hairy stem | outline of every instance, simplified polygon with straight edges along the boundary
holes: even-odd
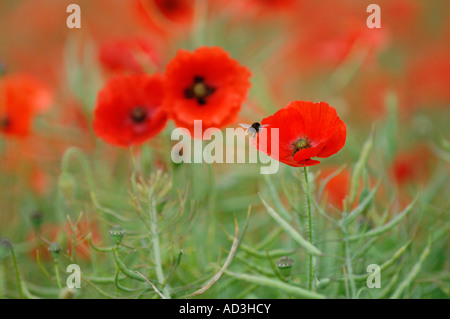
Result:
[[[3,263],[0,263],[0,300],[4,298],[5,286],[4,268],[4,267]]]
[[[307,169],[305,166],[304,169],[305,187],[307,204],[308,216],[308,238],[311,245],[313,245],[313,231],[312,214],[310,198],[311,194],[310,195],[310,190],[308,176]],[[309,260],[308,267],[308,286],[309,290],[313,290],[314,270],[313,260],[313,256],[310,252],[308,255]]]
[[[342,226],[342,230],[344,234],[344,242],[345,260],[347,276],[349,280],[350,284],[349,289],[349,295],[351,299],[355,298],[355,289],[356,291],[355,279],[353,275],[352,261],[351,256],[349,240],[348,231],[347,225],[346,224]]]
[[[151,220],[150,222],[152,235],[152,239],[153,255],[155,267],[158,283],[162,286],[165,282],[165,278],[162,267],[160,248],[159,236],[158,231],[158,219],[156,205],[153,199],[150,211],[151,215]],[[166,298],[170,299],[169,287],[167,283],[163,286],[163,293]]]
[[[23,299],[24,297],[22,286],[22,280],[21,282],[19,271],[15,254],[14,248],[11,244],[11,248],[10,249],[13,260],[16,276],[18,287],[20,299]]]
[[[58,286],[58,287],[61,292],[62,288],[61,281],[59,273],[58,262],[59,261],[55,260],[54,263],[56,279]]]

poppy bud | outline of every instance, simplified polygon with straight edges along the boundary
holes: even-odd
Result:
[[[124,229],[120,226],[119,225],[115,225],[109,230],[109,234],[111,239],[113,243],[119,245],[121,242],[125,233]]]
[[[276,267],[277,266],[281,274],[285,277],[289,277],[291,273],[292,267],[294,263],[294,261],[290,258],[286,256],[282,256],[276,263]]]
[[[30,219],[32,224],[35,229],[39,229],[41,226],[43,222],[43,215],[41,211],[37,210],[34,210],[30,215]]]
[[[58,259],[60,253],[62,249],[60,245],[58,243],[54,242],[49,245],[48,250],[51,254],[52,256],[55,260]]]

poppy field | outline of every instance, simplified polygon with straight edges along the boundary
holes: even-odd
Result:
[[[320,1],[298,0],[1,0],[0,5],[0,299],[433,299],[447,299],[450,295],[450,181],[450,2],[437,0],[328,0]]]

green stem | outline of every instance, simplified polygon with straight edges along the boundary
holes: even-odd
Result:
[[[152,235],[152,243],[153,255],[155,267],[158,282],[161,286],[165,283],[165,279],[162,267],[160,248],[159,238],[158,231],[158,218],[155,200],[152,197],[150,208],[150,231]],[[130,147],[130,151],[132,162],[132,174],[131,178],[133,190],[138,201],[139,201],[139,194],[137,188],[136,182],[137,170],[137,163],[134,156],[132,149]],[[167,283],[163,288],[163,293],[166,298],[170,299],[169,287]],[[117,258],[117,250],[115,250]]]
[[[61,292],[62,288],[61,282],[60,278],[58,264],[58,262],[55,258],[54,262],[54,266],[55,270],[56,279],[58,286],[58,287]]]
[[[138,193],[136,180],[137,172],[137,165],[135,157],[133,152],[133,148],[130,148],[130,154],[132,162],[132,169],[131,182],[134,194],[135,194],[136,198],[138,197]]]
[[[2,263],[0,263],[0,300],[3,299],[4,299],[5,283],[4,278],[5,280],[4,273],[4,264]]]
[[[194,17],[193,40],[193,44],[195,48],[206,44],[206,40],[207,6],[207,0],[196,0],[194,7]]]
[[[68,171],[69,165],[69,161],[72,157],[76,157],[81,165],[82,169],[84,172],[89,188],[89,189],[92,193],[94,190],[94,179],[88,162],[83,152],[79,149],[75,147],[71,147],[65,152],[61,161],[61,172],[64,173]]]
[[[71,228],[72,234],[72,241],[71,245],[70,258],[69,258],[71,263],[74,263],[74,258],[75,252],[76,246],[75,248],[76,238],[76,225],[75,228],[72,224],[71,219],[70,221],[70,217],[68,214],[68,221]],[[55,265],[56,267],[56,264]]]
[[[350,298],[355,298],[356,285],[355,284],[355,279],[353,275],[352,262],[349,240],[348,231],[347,225],[343,225],[342,230],[344,234],[344,241],[345,261],[347,273],[347,276],[349,280],[350,284],[349,291]]]
[[[209,189],[209,214],[208,214],[211,219],[210,221],[210,225],[208,228],[208,241],[211,243],[216,236],[216,225],[218,225],[217,215],[216,210],[216,198],[215,189],[216,189],[213,169],[213,165],[211,164],[207,164],[208,168]]]
[[[307,169],[307,167],[304,167],[305,188],[306,192],[307,207],[308,213],[308,229],[309,241],[312,246],[313,244],[313,231],[312,214],[310,198],[311,194],[310,195],[310,190]],[[313,256],[310,252],[308,255],[309,260],[308,271],[308,286],[309,290],[313,290],[314,270],[313,260]]]
[[[159,236],[158,231],[158,219],[156,205],[153,199],[150,211],[151,215],[151,225],[152,239],[153,255],[155,267],[158,283],[162,286],[165,282],[165,278],[162,267],[160,248]],[[170,299],[170,295],[169,288],[168,284],[166,283],[163,288],[163,293],[166,298]]]
[[[14,249],[13,245],[12,244],[10,249],[13,260],[16,276],[18,287],[20,299],[23,299],[24,297],[22,286],[22,282],[21,281],[18,267]]]
[[[128,277],[139,281],[144,282],[145,280],[134,271],[130,269],[128,269],[124,263],[120,259],[118,253],[118,246],[115,246],[111,248],[113,252],[116,263],[116,264],[124,274]]]

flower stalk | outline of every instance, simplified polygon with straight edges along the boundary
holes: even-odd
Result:
[[[305,184],[306,199],[307,203],[308,219],[308,239],[311,245],[313,245],[313,219],[310,198],[311,195],[310,190],[308,176],[307,167],[304,167],[303,169]],[[314,258],[312,254],[308,252],[308,286],[309,290],[313,290],[314,270]]]
[[[4,268],[5,270],[4,264],[0,262],[0,299],[4,299],[5,285],[5,277],[4,275],[5,273]]]
[[[154,258],[155,269],[158,282],[161,286],[165,283],[165,278],[162,266],[160,248],[159,236],[158,231],[158,219],[156,205],[154,200],[152,200],[150,212],[151,216],[150,224],[152,235],[153,258]],[[170,299],[169,287],[167,283],[163,286],[162,291],[163,295],[167,298]]]

